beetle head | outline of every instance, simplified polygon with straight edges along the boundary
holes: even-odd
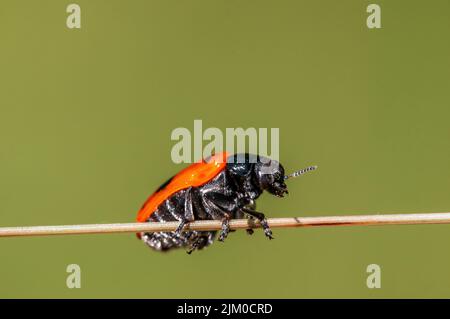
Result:
[[[284,194],[288,194],[287,186],[284,181],[285,179],[285,172],[283,166],[277,161],[266,158],[261,156],[256,164],[255,163],[254,171],[257,181],[261,189],[265,190],[274,195],[280,197],[284,197]]]

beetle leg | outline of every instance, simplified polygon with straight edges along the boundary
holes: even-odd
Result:
[[[274,239],[273,235],[272,237],[272,232],[268,224],[264,214],[247,208],[243,206],[242,211],[243,211],[247,214],[257,219],[258,219],[262,226],[265,234],[269,239]]]
[[[185,225],[189,222],[194,221],[194,213],[192,195],[192,187],[191,187],[186,190],[185,194],[184,213],[182,216],[180,223],[175,231],[176,235],[181,235],[183,229]]]
[[[243,214],[242,210],[237,210],[235,214],[234,213],[234,218],[239,219],[244,219],[246,217],[244,213]],[[254,233],[253,229],[249,228],[245,230],[248,235],[252,235]],[[253,217],[249,216],[247,217],[249,220],[253,220]],[[236,231],[234,230],[229,230],[232,231]]]
[[[190,255],[194,250],[201,249],[211,244],[212,244],[215,234],[215,232],[195,232],[195,237],[191,244],[186,252]]]
[[[253,211],[256,209],[256,202],[254,200],[250,200],[248,204],[244,207]],[[250,229],[246,229],[246,233],[249,235],[253,235],[254,231],[252,228],[248,228]],[[254,220],[254,217],[252,216],[248,216],[248,218],[253,224]]]
[[[252,211],[255,211],[256,207],[256,203],[255,200],[246,198],[242,198],[240,201],[240,204],[242,207]],[[247,230],[246,228],[246,233],[249,235],[253,235],[254,231],[252,228],[248,228]],[[248,215],[247,217],[250,222],[250,223],[254,223],[255,218],[249,214]],[[244,218],[244,213],[241,212],[243,211],[242,209],[237,212],[240,214],[238,215],[243,217],[237,217],[238,218]]]
[[[230,233],[229,217],[225,217],[222,221],[222,227],[218,240],[223,242],[228,235],[229,231]]]
[[[204,201],[206,205],[211,207],[216,211],[212,213],[217,213],[215,217],[223,217],[224,214],[228,215],[236,210],[237,206],[235,198],[216,192],[209,192],[204,194]]]
[[[186,252],[189,254],[190,254],[199,247],[201,243],[203,240],[204,239],[200,236],[201,237],[197,237]]]
[[[222,228],[218,240],[223,242],[228,235],[230,231],[229,221],[231,218],[231,212],[235,210],[236,205],[234,199],[220,193],[211,192],[205,194],[204,201],[205,207],[213,218],[222,220]]]
[[[176,229],[175,231],[176,235],[181,235],[183,229],[187,222],[187,220],[183,219],[180,222],[180,223]]]
[[[218,206],[215,202],[211,201],[210,200],[207,204],[207,205],[210,211],[211,212],[216,216],[221,216],[222,224],[222,225],[218,240],[222,242],[223,242],[228,235],[230,231],[230,228],[229,221],[231,218],[230,214],[223,209],[222,207]]]

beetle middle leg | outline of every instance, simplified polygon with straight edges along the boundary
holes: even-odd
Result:
[[[192,244],[191,244],[189,248],[186,252],[189,254],[190,254],[195,250],[201,246],[204,240],[204,238],[200,236],[199,236],[197,237],[196,237]]]
[[[220,232],[218,240],[223,242],[228,235],[230,231],[229,221],[230,219],[229,217],[225,217],[222,221],[222,225],[221,232]]]
[[[229,222],[231,218],[232,212],[236,210],[236,203],[234,198],[225,195],[220,193],[214,192],[210,192],[205,195],[203,202],[206,209],[213,219],[218,219],[222,221],[222,225],[218,240],[223,242],[228,235],[230,231],[230,227]]]
[[[193,237],[188,240],[191,242],[187,251],[185,251],[189,254],[190,254],[195,250],[203,249],[205,247],[211,244],[212,244],[214,238],[216,233],[215,231],[207,232],[201,232],[193,231]]]

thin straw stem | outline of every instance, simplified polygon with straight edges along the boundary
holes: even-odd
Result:
[[[338,216],[274,218],[268,219],[268,223],[271,228],[294,227],[329,226],[354,226],[387,225],[424,224],[445,224],[450,223],[450,212],[442,213],[431,213],[376,215],[356,215]],[[0,227],[0,237],[27,236],[65,235],[78,234],[93,234],[147,232],[161,232],[174,231],[180,222],[164,222],[162,223],[127,223],[105,224],[66,225],[58,226],[36,226],[14,227]],[[217,220],[204,220],[190,223],[185,225],[184,230],[212,231],[221,229],[222,222]],[[238,229],[257,228],[261,227],[260,223],[256,221],[250,221],[246,219],[230,220],[230,225],[231,229]]]

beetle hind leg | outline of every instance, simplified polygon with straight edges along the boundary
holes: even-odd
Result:
[[[181,235],[184,227],[188,222],[190,222],[194,221],[194,207],[192,195],[192,187],[191,187],[186,190],[186,191],[184,195],[184,213],[181,217],[180,223],[175,231],[175,234],[179,236]],[[172,213],[174,215],[176,214],[176,210],[177,209],[173,208]]]

